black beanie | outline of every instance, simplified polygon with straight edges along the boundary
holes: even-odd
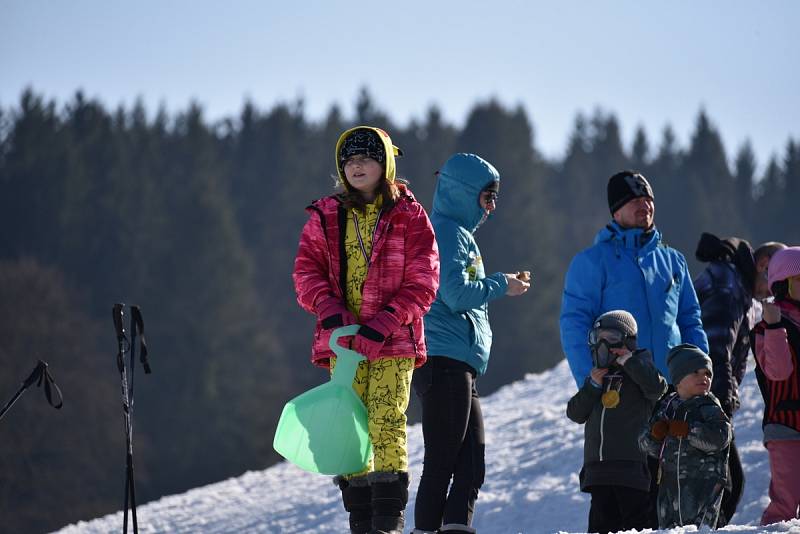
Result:
[[[685,343],[673,347],[669,352],[666,359],[671,383],[676,386],[685,377],[695,372],[700,369],[705,368],[713,375],[712,361],[708,355],[695,345]]]
[[[355,130],[349,134],[347,138],[342,143],[339,152],[339,159],[340,165],[343,169],[346,160],[355,155],[363,155],[373,159],[384,165],[385,161],[385,150],[383,142],[375,131],[365,128]]]
[[[612,215],[629,201],[636,198],[643,197],[654,199],[654,195],[651,186],[642,174],[635,171],[626,170],[615,174],[608,180],[607,191],[609,208]]]

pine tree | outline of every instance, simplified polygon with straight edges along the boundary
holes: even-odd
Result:
[[[800,243],[800,227],[795,223],[798,211],[798,200],[800,200],[800,145],[790,138],[785,149],[783,178],[784,185],[783,204],[779,216],[782,225],[781,232],[783,239],[787,244],[794,245]]]
[[[649,153],[650,149],[646,134],[642,126],[637,127],[631,153],[631,164],[633,168],[644,172],[649,163]]]
[[[758,194],[755,207],[755,218],[759,223],[756,229],[759,242],[774,241],[784,241],[784,231],[785,227],[782,208],[785,185],[783,173],[774,155],[768,163],[764,176],[758,184]]]
[[[680,219],[676,219],[676,227],[668,237],[675,248],[682,251],[689,261],[691,272],[698,272],[699,268],[693,253],[702,232],[710,232],[719,236],[733,235],[743,227],[741,213],[730,209],[736,197],[735,183],[729,169],[724,148],[719,134],[709,121],[705,112],[701,110],[698,116],[689,151],[683,160],[678,175],[680,188],[683,192],[680,205]]]
[[[734,203],[732,205],[741,215],[741,229],[737,230],[736,235],[750,239],[754,237],[754,224],[753,211],[755,199],[754,192],[754,182],[756,166],[755,155],[749,140],[741,146],[736,158],[735,163],[734,181],[735,183]]]

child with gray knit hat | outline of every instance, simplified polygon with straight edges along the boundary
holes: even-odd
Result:
[[[580,474],[580,490],[591,494],[591,504],[587,531],[603,533],[648,528],[652,523],[649,502],[650,475],[646,454],[638,448],[639,429],[646,424],[656,402],[667,391],[667,383],[655,367],[651,352],[636,347],[637,325],[633,316],[625,310],[612,310],[596,318],[588,335],[594,366],[581,388],[570,400],[567,407],[567,416],[576,423],[584,424],[584,464]]]
[[[713,372],[711,358],[699,348],[690,344],[681,344],[672,348],[667,355],[669,374],[676,391],[664,397],[658,404],[651,419],[640,435],[639,443],[642,449],[659,461],[659,486],[657,510],[660,529],[691,525],[716,528],[724,488],[728,479],[728,450],[732,435],[730,421],[716,398],[710,391]]]

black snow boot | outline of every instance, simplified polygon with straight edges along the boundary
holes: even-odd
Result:
[[[373,472],[368,475],[372,493],[372,534],[402,534],[404,527],[404,513],[408,499],[409,476],[407,472]]]
[[[372,516],[371,489],[368,481],[365,476],[348,479],[338,476],[333,479],[340,489],[342,494],[342,499],[345,510],[349,512],[349,522],[351,534],[370,534],[372,526]]]

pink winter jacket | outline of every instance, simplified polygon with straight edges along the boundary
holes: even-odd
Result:
[[[363,325],[380,312],[390,312],[400,326],[386,338],[380,357],[415,356],[417,368],[427,360],[422,318],[434,300],[439,282],[439,257],[433,230],[427,214],[408,189],[399,184],[401,196],[393,208],[381,215],[374,236],[369,268],[362,292],[360,319]],[[321,367],[329,367],[329,358],[335,355],[328,346],[331,330],[322,329],[320,313],[335,299],[344,307],[343,293],[346,259],[341,254],[344,249],[344,233],[346,211],[337,196],[329,196],[314,202],[307,209],[310,216],[303,229],[295,262],[293,276],[298,303],[307,311],[317,316],[312,349],[312,362]]]
[[[775,328],[771,329],[764,329],[763,334],[757,333],[755,337],[755,355],[766,376],[771,380],[778,381],[786,380],[793,371],[793,361],[788,341],[786,328]],[[800,328],[800,308],[788,301],[776,301],[781,310],[781,314]]]

